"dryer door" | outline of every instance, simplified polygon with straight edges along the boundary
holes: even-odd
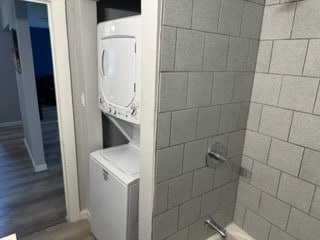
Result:
[[[136,72],[135,68],[136,64],[136,39],[133,37],[127,36],[129,37],[115,37],[107,38],[103,39],[100,52],[101,56],[101,65],[100,72],[102,79],[102,83],[101,85],[103,94],[105,98],[110,104],[114,104],[123,107],[127,107],[133,101],[135,94],[135,76]]]

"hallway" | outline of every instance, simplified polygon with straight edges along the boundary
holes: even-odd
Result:
[[[14,232],[18,237],[33,233],[45,228],[64,222],[66,214],[64,192],[62,169],[60,155],[58,128],[55,114],[53,113],[54,107],[44,109],[44,120],[42,123],[43,136],[46,161],[48,165],[48,170],[46,171],[35,173],[30,159],[23,141],[23,131],[22,126],[16,126],[0,128],[0,237],[7,235]]]

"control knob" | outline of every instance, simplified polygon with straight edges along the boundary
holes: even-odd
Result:
[[[135,116],[137,112],[137,108],[135,106],[131,106],[130,113],[132,116]]]

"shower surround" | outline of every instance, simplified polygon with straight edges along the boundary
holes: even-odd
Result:
[[[242,161],[242,167],[247,176],[240,176],[234,221],[257,240],[304,240],[318,240],[320,235],[320,96],[319,89],[320,67],[320,0],[291,1],[267,0],[264,12],[256,70],[253,87]]]
[[[157,115],[157,144],[155,174],[155,189],[153,217],[153,240],[167,239],[169,240],[180,239],[198,240],[205,239],[215,233],[211,230],[204,227],[204,220],[211,216],[218,224],[224,226],[233,221],[234,212],[239,180],[239,171],[241,162],[254,75],[264,6],[262,0],[249,1],[241,0],[164,0],[161,24],[159,100]],[[228,147],[231,169],[224,166],[215,170],[205,166],[206,154],[209,147],[216,142],[220,142]]]
[[[155,189],[153,219],[153,240],[176,240],[180,239],[201,240],[215,233],[204,227],[205,218],[211,217],[223,227],[233,221],[258,240],[318,240],[320,235],[320,94],[319,86],[320,70],[320,0],[200,0],[164,0],[161,22],[159,102],[157,116],[157,144],[155,174]],[[231,160],[231,169],[223,167],[214,170],[205,166],[206,153],[209,147],[218,140],[228,147],[228,155]]]

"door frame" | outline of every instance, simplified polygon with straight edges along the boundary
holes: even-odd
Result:
[[[76,149],[75,127],[72,92],[71,73],[69,59],[68,37],[67,30],[66,7],[66,0],[21,0],[23,1],[39,3],[47,5],[48,20],[49,26],[51,46],[55,88],[56,96],[59,131],[59,136],[61,152],[64,186],[66,209],[67,215],[66,217],[69,222],[74,222],[80,220],[80,209],[79,192]]]

